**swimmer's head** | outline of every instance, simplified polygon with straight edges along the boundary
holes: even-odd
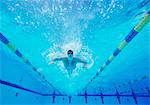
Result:
[[[72,50],[69,50],[67,51],[68,57],[73,57],[73,51]]]

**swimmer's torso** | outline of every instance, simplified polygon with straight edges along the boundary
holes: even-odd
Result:
[[[69,58],[65,58],[63,59],[64,67],[68,70],[72,70],[76,68],[76,66],[77,62],[75,58],[74,57],[71,61],[69,60],[67,59]]]

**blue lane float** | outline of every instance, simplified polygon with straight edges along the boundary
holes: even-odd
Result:
[[[15,53],[17,56],[21,58],[22,56],[22,54],[17,50],[16,49]]]
[[[118,48],[114,51],[113,55],[116,56],[120,53],[121,49],[120,51]]]
[[[125,41],[129,42],[139,33],[137,32],[133,29],[134,30],[130,30],[132,31],[126,36]]]
[[[8,44],[10,42],[6,39],[8,38],[5,38],[0,32],[0,39],[4,44]]]

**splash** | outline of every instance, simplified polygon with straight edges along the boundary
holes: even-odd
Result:
[[[83,68],[83,64],[79,63],[76,65],[76,69],[73,70],[72,77],[76,77],[77,76],[82,72],[84,72],[92,67],[94,63],[94,61],[92,57],[92,52],[87,46],[83,46],[81,42],[79,41],[72,41],[69,43],[65,43],[62,45],[58,45],[54,44],[51,48],[47,49],[46,51],[42,53],[42,55],[46,61],[48,65],[50,65],[49,62],[51,62],[52,59],[62,57],[67,57],[67,51],[69,50],[73,50],[74,54],[74,58],[75,57],[85,60],[87,63],[88,61],[88,66],[85,68],[87,69]],[[68,75],[67,71],[64,66],[62,62],[57,62],[55,63],[58,68],[68,77]]]

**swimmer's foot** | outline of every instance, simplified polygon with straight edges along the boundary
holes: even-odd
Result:
[[[68,76],[71,77],[72,73],[71,71],[68,71]]]

